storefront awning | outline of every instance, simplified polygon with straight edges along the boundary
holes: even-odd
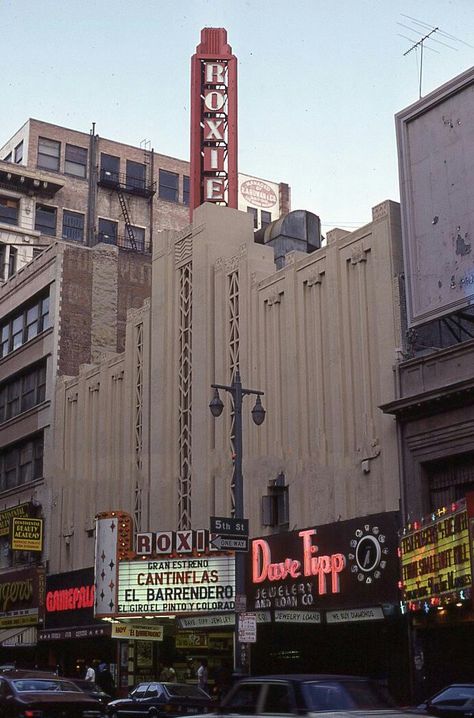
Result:
[[[0,631],[0,645],[10,647],[25,647],[37,645],[37,629],[34,625],[30,627],[5,629]]]

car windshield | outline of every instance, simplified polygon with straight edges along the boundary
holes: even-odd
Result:
[[[166,685],[166,690],[170,696],[176,696],[190,698],[203,698],[207,697],[205,693],[199,688],[197,686],[184,684],[171,683]]]
[[[26,692],[30,691],[41,692],[57,691],[64,692],[70,692],[81,693],[80,689],[73,683],[69,681],[46,679],[23,679],[19,680],[14,680],[13,684],[16,690],[20,692]]]
[[[308,711],[360,710],[385,709],[392,706],[390,699],[381,688],[375,683],[360,681],[320,681],[316,682],[307,682],[303,684],[302,689]]]
[[[430,700],[430,705],[443,705],[441,704],[462,706],[474,698],[474,686],[451,686],[446,689]]]

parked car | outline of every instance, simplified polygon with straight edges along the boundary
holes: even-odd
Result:
[[[212,698],[204,691],[195,685],[181,683],[147,682],[140,684],[131,692],[127,698],[119,699],[110,702],[107,707],[107,713],[112,718],[131,718],[135,716],[145,716],[149,718],[158,718],[162,716],[169,718],[206,712],[213,704]]]
[[[106,705],[112,700],[112,696],[105,692],[94,682],[83,679],[71,678],[70,680],[74,682],[83,692],[91,696],[100,702],[101,704]]]
[[[198,718],[211,718],[215,716],[260,716],[268,718],[273,715],[300,716],[310,715],[317,712],[324,712],[326,718],[333,716],[341,717],[341,713],[347,714],[353,711],[362,717],[398,718],[407,715],[407,711],[396,709],[386,692],[378,683],[367,678],[359,677],[331,675],[305,675],[275,675],[242,679],[226,694],[216,713]]]
[[[44,673],[15,670],[0,674],[0,715],[9,718],[105,718],[105,708],[95,699],[86,695],[71,680]]]
[[[464,684],[452,684],[446,687],[428,699],[417,707],[417,712],[428,713],[433,716],[438,716],[441,718],[469,718],[474,717],[474,683],[466,683]]]

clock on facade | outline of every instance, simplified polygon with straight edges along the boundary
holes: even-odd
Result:
[[[350,542],[350,550],[347,557],[351,573],[359,582],[369,585],[375,580],[380,579],[387,564],[386,558],[389,552],[386,542],[386,537],[380,530],[378,526],[366,524],[362,528],[358,528]]]

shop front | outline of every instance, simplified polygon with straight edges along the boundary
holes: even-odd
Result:
[[[96,527],[95,598],[95,616],[112,626],[112,639],[117,642],[118,668],[117,681],[122,693],[140,681],[159,679],[164,667],[171,663],[179,680],[197,682],[196,672],[202,659],[207,660],[211,687],[219,674],[232,665],[235,599],[235,561],[233,553],[216,551],[210,543],[208,530],[144,533],[133,534],[131,516],[120,511],[98,515]]]
[[[36,651],[38,631],[43,622],[44,612],[45,577],[43,569],[36,566],[32,566],[1,572],[0,577],[0,665],[15,665],[21,667],[34,667],[36,660]]]
[[[256,613],[257,623],[256,642],[251,645],[251,673],[297,672],[369,675],[386,682],[394,696],[403,701],[407,672],[407,634],[399,604],[398,512],[390,512],[252,539],[247,576],[247,611]]]
[[[474,493],[469,493],[465,498],[436,509],[428,515],[417,519],[404,526],[400,534],[401,582],[403,606],[409,620],[413,692],[416,700],[420,701],[451,682],[472,682],[472,667],[474,663],[474,614],[472,600],[472,590],[474,531]]]
[[[66,573],[50,575],[46,577],[45,616],[44,625],[38,634],[38,657],[37,662],[40,667],[56,670],[68,676],[84,677],[87,663],[94,665],[104,661],[110,665],[113,675],[116,671],[117,656],[116,644],[111,638],[111,625],[96,619],[94,613],[95,590],[94,583],[94,569],[91,567]]]

